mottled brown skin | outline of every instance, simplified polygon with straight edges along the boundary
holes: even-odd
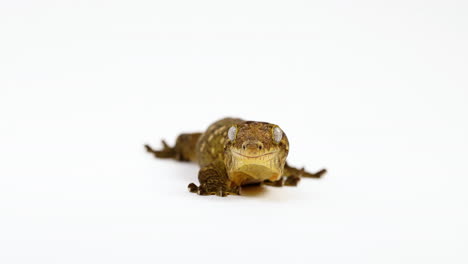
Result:
[[[230,194],[240,194],[240,187],[244,185],[262,183],[273,186],[296,186],[301,177],[320,178],[327,170],[322,170],[316,173],[310,173],[302,169],[297,169],[289,166],[286,161],[289,150],[289,143],[287,137],[281,129],[276,125],[264,122],[244,121],[240,119],[226,118],[213,123],[204,133],[181,134],[177,139],[174,147],[169,147],[164,140],[162,150],[153,150],[150,146],[145,145],[146,150],[158,158],[168,158],[183,161],[197,162],[201,168],[198,175],[200,186],[191,183],[188,187],[190,191],[203,195],[211,195],[226,196]],[[230,129],[236,133],[229,133]]]

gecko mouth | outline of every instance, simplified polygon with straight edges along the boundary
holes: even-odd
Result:
[[[232,151],[235,155],[244,157],[245,158],[253,159],[256,158],[265,157],[270,156],[277,153],[277,151],[275,151],[259,155],[251,156],[252,155],[247,155],[234,151]]]
[[[230,151],[226,153],[225,160],[226,167],[230,180],[239,186],[244,184],[262,182],[266,180],[275,181],[282,177],[284,164],[280,156],[282,150],[274,149],[268,149],[265,151],[244,151],[237,149],[230,149]]]

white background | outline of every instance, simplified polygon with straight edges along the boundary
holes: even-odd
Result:
[[[468,263],[468,167],[468,26],[467,1],[155,1],[0,1],[0,263],[426,263]],[[329,172],[323,180],[304,179],[297,188],[273,188],[249,189],[240,197],[201,197],[188,192],[186,186],[196,180],[198,166],[154,159],[143,151],[144,142],[160,148],[160,138],[165,138],[172,144],[179,133],[204,130],[211,122],[227,116],[277,123],[284,129],[291,142],[290,164],[314,170],[327,167]]]

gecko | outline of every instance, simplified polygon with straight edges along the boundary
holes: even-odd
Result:
[[[313,173],[290,166],[286,161],[289,151],[289,141],[283,130],[277,125],[265,122],[247,121],[236,118],[224,118],[210,125],[204,133],[197,133],[181,134],[177,137],[175,145],[171,147],[162,139],[163,148],[157,151],[148,145],[144,145],[146,150],[157,158],[198,163],[200,169],[198,173],[199,186],[192,182],[188,186],[189,191],[201,195],[215,195],[224,197],[230,195],[240,195],[241,186],[262,184],[279,187],[284,186],[296,186],[302,177],[315,178],[320,178],[326,173],[326,169]]]

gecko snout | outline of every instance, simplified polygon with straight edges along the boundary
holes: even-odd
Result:
[[[244,142],[242,145],[242,149],[245,150],[253,150],[251,151],[262,150],[263,148],[263,143],[262,143],[259,141],[249,141],[251,140]]]

